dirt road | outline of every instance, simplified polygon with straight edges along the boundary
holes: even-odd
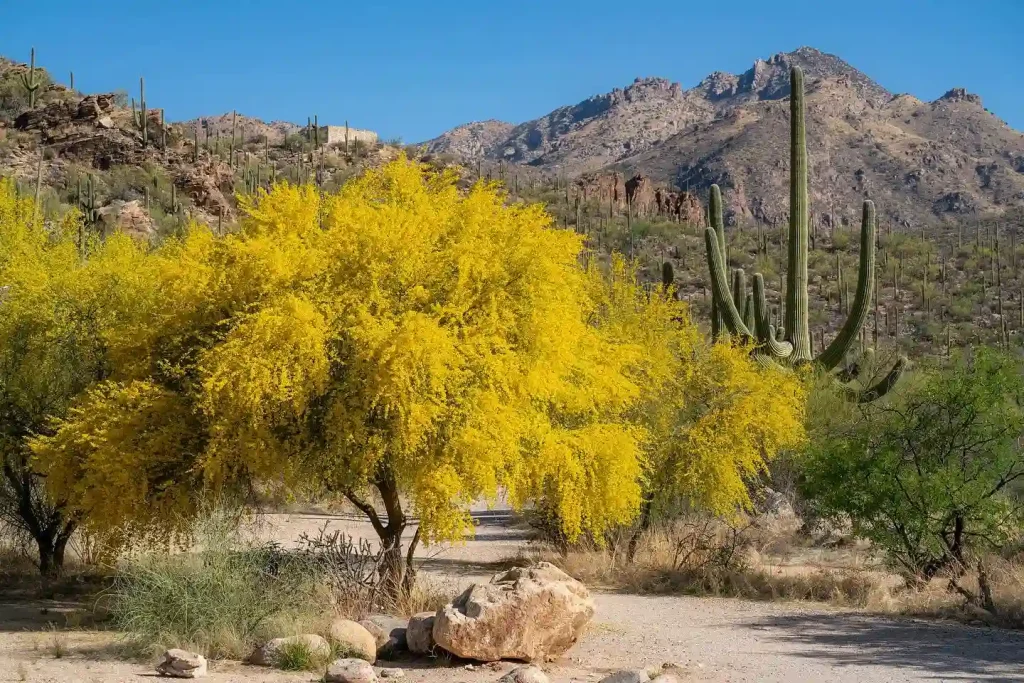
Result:
[[[600,593],[596,595],[597,613],[586,637],[560,661],[545,666],[553,682],[596,681],[610,671],[678,663],[687,671],[684,680],[724,682],[812,682],[887,683],[953,681],[1024,682],[1024,635],[1009,631],[875,617],[853,612],[790,604],[745,602],[740,600]],[[0,605],[0,681],[62,681],[92,683],[142,682],[153,673],[145,666],[115,661],[95,653],[111,636],[107,634],[73,633],[65,637],[63,657],[55,658],[55,641],[62,637],[49,632],[26,632],[33,620],[13,618],[18,610]],[[423,550],[429,570],[461,585],[490,571],[486,563],[513,555],[523,542],[522,534],[503,513],[483,513],[476,539],[452,548]],[[512,666],[464,668],[423,661],[399,663],[410,683],[491,683]],[[316,676],[264,671],[233,664],[219,664],[208,680],[220,683],[274,683],[312,681]],[[354,533],[363,533],[363,526],[355,518],[294,515],[272,519],[273,536],[285,541],[326,521]]]

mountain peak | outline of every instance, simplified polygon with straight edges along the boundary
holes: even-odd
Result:
[[[838,57],[809,46],[802,46],[791,52],[778,52],[765,59],[757,59],[750,69],[739,75],[716,72],[705,78],[695,89],[707,99],[720,105],[731,106],[753,100],[773,100],[789,97],[789,71],[794,65],[802,68],[808,80],[834,79],[849,83],[860,95],[878,106],[891,98],[890,93],[865,75]]]
[[[941,96],[937,101],[959,102],[966,102],[982,106],[982,100],[980,96],[976,94],[968,92],[965,88],[958,87],[951,89]]]

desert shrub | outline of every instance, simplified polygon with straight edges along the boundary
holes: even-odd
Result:
[[[123,561],[118,570],[116,582],[108,597],[110,613],[115,626],[127,634],[130,644],[144,650],[166,647],[189,647],[213,657],[243,657],[259,642],[278,635],[284,624],[315,619],[308,611],[319,603],[310,599],[314,575],[298,562],[279,562],[281,554],[277,547],[254,543],[222,518],[215,521],[207,520],[195,534],[202,548],[196,553],[146,553]]]
[[[851,519],[855,533],[870,539],[903,574],[915,580],[928,580],[943,571],[959,578],[967,568],[977,566],[981,554],[1001,548],[1018,533],[1021,516],[1020,502],[1007,488],[1024,475],[1024,458],[1018,441],[1024,429],[1024,365],[1018,353],[983,349],[960,355],[947,365],[923,369],[901,391],[887,400],[873,404],[845,408],[837,402],[815,429],[804,468],[803,490],[811,502],[826,516]]]
[[[772,530],[750,519],[730,523],[704,515],[689,515],[671,522],[657,525],[644,534],[631,562],[621,546],[585,549],[542,549],[517,560],[524,563],[540,559],[552,562],[574,577],[590,585],[601,586],[645,594],[681,594],[723,596],[765,600],[773,599],[816,601],[855,606],[867,606],[884,592],[879,573],[853,566],[838,568],[800,567],[799,571],[783,572],[769,552],[782,547],[796,545],[795,539],[784,540],[793,532]]]

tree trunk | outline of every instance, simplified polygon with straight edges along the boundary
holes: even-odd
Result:
[[[642,504],[641,514],[638,526],[637,527],[630,539],[627,552],[627,563],[633,563],[639,542],[645,532],[649,529],[651,524],[653,501],[649,500],[645,500]]]
[[[39,554],[39,567],[41,576],[46,581],[59,577],[63,570],[67,545],[74,530],[74,525],[70,523],[61,528],[57,527],[48,527],[42,530],[42,534],[34,536]]]
[[[382,595],[394,604],[412,589],[415,582],[415,571],[413,565],[413,556],[420,539],[420,533],[418,528],[409,546],[407,553],[403,553],[403,542],[402,537],[408,525],[408,519],[402,507],[397,484],[392,473],[386,469],[376,475],[372,483],[378,491],[384,506],[387,517],[386,524],[372,504],[359,498],[354,492],[346,492],[346,497],[368,517],[380,541],[382,553],[378,572]]]
[[[38,477],[29,469],[26,458],[7,457],[3,462],[2,473],[12,497],[7,502],[10,506],[17,525],[30,534],[37,545],[39,557],[39,569],[44,583],[62,573],[65,559],[66,546],[77,527],[76,521],[65,519],[64,505],[51,503],[43,492]]]

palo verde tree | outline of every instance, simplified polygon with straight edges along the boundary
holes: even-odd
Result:
[[[82,230],[81,214],[74,209],[47,227],[33,199],[18,197],[12,181],[0,180],[0,467],[0,519],[31,537],[37,546],[41,573],[48,577],[61,571],[66,546],[81,518],[68,503],[68,494],[47,496],[38,472],[31,462],[30,438],[51,433],[52,419],[63,416],[74,401],[91,386],[111,376],[122,363],[114,354],[122,334],[132,333],[126,321],[144,289],[136,271],[145,251],[122,234],[101,242]]]
[[[694,411],[686,446],[671,471],[714,505],[741,504],[746,491],[733,486],[778,444],[800,439],[800,387],[766,383],[743,351],[722,348],[704,365],[690,364],[698,336],[680,301],[648,295],[621,261],[608,273],[579,263],[585,257],[580,236],[555,229],[541,206],[509,203],[497,186],[481,183],[462,194],[451,171],[436,172],[403,158],[348,183],[336,194],[322,194],[314,187],[283,184],[244,199],[240,231],[220,239],[196,225],[150,258],[156,290],[167,293],[169,312],[156,311],[135,335],[136,374],[95,386],[49,434],[34,441],[35,459],[53,495],[67,497],[76,513],[101,529],[176,531],[175,524],[194,510],[198,489],[224,494],[257,485],[342,494],[368,517],[384,549],[383,579],[394,595],[413,580],[410,559],[419,543],[461,539],[471,527],[467,503],[504,489],[514,506],[543,498],[554,507],[565,535],[593,534],[634,521],[643,505],[652,457],[669,456],[668,439],[683,435],[676,419],[687,386],[724,387],[737,396]],[[747,433],[759,415],[751,395],[770,400],[771,387],[783,394],[781,433]],[[420,520],[410,544],[402,543],[413,514]],[[654,408],[665,396],[677,401],[663,417]],[[735,373],[709,378],[703,373],[729,366]],[[716,462],[720,446],[735,446]]]

